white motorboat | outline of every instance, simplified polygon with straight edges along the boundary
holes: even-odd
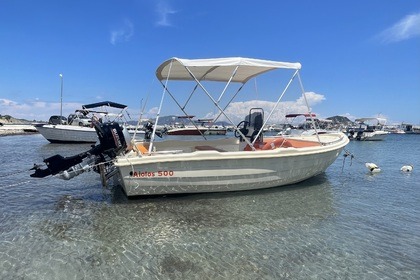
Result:
[[[383,127],[385,120],[381,118],[360,118],[355,120],[355,121],[359,123],[359,126],[355,128],[351,128],[347,129],[349,139],[353,139],[359,141],[381,141],[385,139],[389,132],[384,130]]]
[[[64,124],[38,124],[34,126],[40,134],[51,143],[96,143],[98,140],[97,133],[93,127],[75,126]]]
[[[44,177],[50,175],[56,175],[64,179],[68,179],[93,168],[100,173],[103,183],[112,178],[116,184],[120,184],[128,196],[166,194],[236,191],[276,187],[300,182],[324,172],[336,159],[349,141],[348,137],[341,132],[320,134],[264,138],[263,129],[278,106],[291,83],[296,79],[306,101],[306,98],[299,72],[301,64],[236,57],[234,58],[202,59],[193,60],[172,58],[162,63],[157,69],[156,76],[164,87],[162,99],[169,93],[174,100],[175,93],[169,90],[170,82],[192,82],[192,94],[200,87],[211,103],[227,121],[233,124],[231,117],[224,110],[235,98],[226,97],[226,103],[222,103],[227,88],[233,84],[238,85],[233,95],[235,97],[247,82],[252,78],[274,70],[283,70],[289,72],[290,79],[283,91],[279,91],[272,109],[264,120],[265,111],[261,108],[249,108],[249,114],[238,125],[234,126],[235,137],[230,138],[224,137],[208,139],[204,136],[199,140],[155,139],[155,127],[150,134],[150,138],[140,142],[131,142],[125,138],[127,134],[121,127],[114,124],[95,124],[101,143],[89,151],[69,158],[64,158],[58,155],[45,159],[46,169],[36,166],[33,177]],[[214,98],[204,86],[206,82],[226,84],[218,97]],[[158,124],[163,102],[161,101],[156,120]],[[181,110],[185,113],[187,107],[183,105]]]
[[[415,134],[419,135],[420,133],[420,125],[415,125],[403,123],[402,125],[401,125],[404,132],[404,133],[409,134]]]
[[[92,124],[92,118],[97,118],[103,121],[116,121],[121,122],[127,107],[126,105],[108,101],[100,102],[91,104],[83,105],[81,110],[76,110],[75,114],[69,114],[68,123],[63,124],[51,122],[48,124],[37,124],[35,127],[41,135],[51,143],[96,143],[98,139],[97,133]],[[143,135],[144,137],[144,131],[140,130],[135,131],[130,129],[130,134]],[[113,108],[119,112],[113,113],[107,110]],[[92,110],[96,108],[101,108],[102,111]],[[67,121],[64,117],[63,119]]]

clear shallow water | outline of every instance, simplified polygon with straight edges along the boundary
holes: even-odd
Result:
[[[391,135],[383,142],[351,142],[346,148],[356,156],[350,166],[350,158],[341,157],[322,175],[292,186],[256,191],[216,194],[206,194],[130,199],[125,197],[119,188],[103,188],[96,173],[87,173],[68,181],[56,179],[31,179],[27,170],[35,163],[42,163],[42,158],[58,153],[69,155],[89,149],[89,145],[51,145],[39,135],[0,137],[0,279],[285,279],[419,279],[420,269],[420,135]],[[369,175],[364,162],[375,162],[382,170],[381,174]],[[410,163],[414,165],[413,174],[400,173],[400,167]]]

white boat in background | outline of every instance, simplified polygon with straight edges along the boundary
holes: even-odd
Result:
[[[415,134],[420,135],[420,125],[415,125],[403,123],[402,125],[401,125],[404,132],[404,133],[409,134]]]
[[[96,118],[101,122],[110,122],[108,121],[124,122],[125,115],[126,105],[108,101],[107,101],[83,105],[81,110],[76,110],[75,114],[70,114],[68,119],[63,118],[63,124],[58,123],[58,124],[51,121],[49,124],[37,124],[35,127],[41,135],[51,143],[96,143],[98,139],[97,133],[92,124],[92,118]],[[140,130],[136,130],[137,135],[144,135],[144,131]],[[134,135],[134,129],[129,132]],[[117,112],[112,112],[112,110],[117,110]]]
[[[40,134],[47,140],[52,143],[96,143],[98,140],[97,134],[94,128],[92,127],[75,126],[64,124],[38,124],[34,126]]]
[[[288,114],[284,117],[289,121],[283,127],[283,129],[276,134],[280,136],[297,135],[311,135],[322,134],[332,132],[332,120],[324,119],[320,119],[316,117],[316,114],[312,113],[295,113],[291,114]],[[295,122],[301,118],[299,123]],[[335,130],[335,132],[339,130]]]
[[[122,127],[111,123],[95,124],[100,143],[89,151],[69,158],[64,158],[58,155],[45,159],[46,169],[36,166],[32,177],[43,177],[54,174],[63,179],[69,179],[88,170],[94,170],[100,172],[103,184],[114,178],[114,183],[122,186],[127,196],[188,193],[239,191],[275,187],[297,183],[322,173],[335,161],[349,141],[348,137],[340,132],[291,137],[263,137],[263,130],[295,78],[305,100],[306,98],[299,72],[301,64],[235,57],[233,58],[199,59],[195,60],[172,58],[162,63],[157,69],[156,74],[163,87],[162,102],[168,93],[185,114],[189,110],[174,98],[179,97],[186,91],[181,89],[176,93],[168,87],[179,82],[191,85],[193,95],[208,96],[210,109],[215,109],[234,127],[235,137],[206,138],[204,134],[201,140],[187,140],[155,139],[156,127],[151,133],[150,138],[143,141],[135,142],[128,139]],[[231,104],[246,85],[253,86],[248,81],[257,76],[262,78],[266,72],[281,72],[273,70],[282,70],[290,73],[290,79],[285,88],[280,91],[270,112],[266,112],[261,108],[249,108],[249,112],[239,124],[235,125],[225,110]],[[217,82],[224,89],[217,95],[211,95],[207,89]],[[160,112],[164,109],[161,101],[155,122],[158,124]],[[224,94],[227,87],[233,95]]]
[[[353,140],[362,141],[381,141],[385,139],[389,132],[384,130],[383,127],[385,124],[386,120],[381,118],[361,118],[354,120],[359,123],[359,126],[355,128],[348,128],[347,131],[349,139]]]
[[[400,124],[395,124],[391,125],[385,125],[383,128],[383,129],[391,134],[404,134],[406,133],[402,127],[402,125]]]
[[[178,116],[178,120],[179,119],[183,120],[187,118],[192,125],[185,124],[184,121],[182,123],[178,123],[173,127],[169,128],[165,133],[169,135],[188,136],[211,135],[224,135],[227,133],[227,129],[225,127],[214,125],[212,119],[205,119],[191,120],[196,116]]]

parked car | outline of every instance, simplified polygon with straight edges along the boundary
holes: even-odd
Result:
[[[62,124],[67,124],[67,118],[63,116],[62,116],[55,115],[51,116],[48,122],[50,124],[55,124],[53,125]],[[61,122],[60,120],[61,118]]]

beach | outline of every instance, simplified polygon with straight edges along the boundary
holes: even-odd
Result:
[[[29,134],[38,133],[34,125],[30,124],[5,124],[1,126],[0,127],[0,137],[2,136],[15,135]]]

